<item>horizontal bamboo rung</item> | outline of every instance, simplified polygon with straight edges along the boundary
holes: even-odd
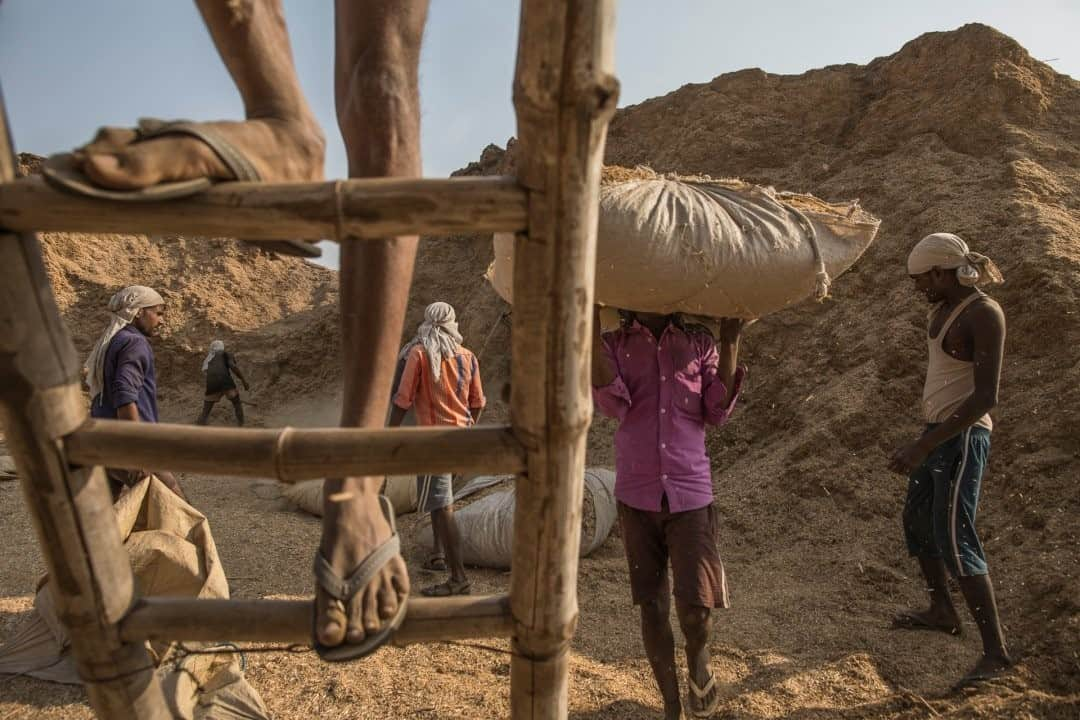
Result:
[[[398,179],[378,178],[302,183],[223,183],[192,197],[158,202],[122,202],[87,198],[54,189],[38,176],[0,184],[0,227],[19,232],[40,231],[150,233],[254,239],[367,239],[412,234],[457,234],[475,232],[522,232],[526,227],[527,194],[511,176],[438,179]]]
[[[524,450],[509,426],[496,425],[467,428],[426,427],[369,430],[350,428],[281,428],[275,429],[221,428],[172,424],[135,423],[116,420],[90,420],[63,439],[68,462],[77,465],[98,465],[116,468],[181,471],[220,475],[276,478],[286,483],[315,478],[366,475],[441,473],[521,473],[525,468]]]
[[[240,641],[309,644],[311,640],[314,608],[311,600],[198,599],[153,597],[141,599],[119,625],[123,641],[161,640],[166,641]],[[446,598],[410,598],[406,619],[391,641],[396,645],[476,638],[510,637],[513,627],[507,594],[484,596],[462,596]]]

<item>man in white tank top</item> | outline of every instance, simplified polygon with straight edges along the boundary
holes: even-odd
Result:
[[[909,255],[908,270],[917,288],[932,305],[928,325],[929,364],[922,402],[927,427],[920,438],[894,452],[889,468],[910,478],[903,516],[905,537],[910,554],[918,559],[931,598],[928,610],[902,612],[893,622],[897,628],[941,631],[959,635],[962,625],[948,592],[946,571],[957,578],[967,605],[978,626],[985,654],[958,685],[967,685],[995,677],[1012,666],[1004,640],[986,559],[974,525],[982,475],[988,460],[992,425],[989,412],[996,405],[1005,334],[1005,319],[1000,306],[976,287],[1002,281],[1000,273],[990,259],[971,251],[963,240],[949,233],[936,233],[921,240]]]

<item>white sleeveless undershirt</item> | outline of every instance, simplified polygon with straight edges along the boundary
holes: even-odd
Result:
[[[936,312],[943,304],[938,304],[931,310],[927,336],[929,355],[927,374],[923,394],[923,407],[926,420],[930,423],[940,423],[949,419],[960,405],[975,392],[974,362],[958,360],[943,349],[943,342],[952,324],[964,309],[973,302],[985,296],[982,292],[975,292],[956,307],[944,322],[936,337],[930,336],[929,330]],[[973,425],[992,430],[992,421],[989,414],[984,414]]]

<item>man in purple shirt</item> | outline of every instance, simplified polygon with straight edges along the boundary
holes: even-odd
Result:
[[[675,661],[674,637],[669,620],[671,590],[666,569],[670,558],[677,616],[685,637],[690,686],[686,707],[692,717],[710,717],[720,701],[710,666],[711,609],[728,606],[725,576],[716,541],[717,529],[710,464],[705,448],[705,425],[724,425],[732,412],[746,371],[735,364],[743,320],[725,319],[721,322],[719,348],[707,329],[685,325],[678,316],[621,312],[622,324],[618,330],[601,335],[598,311],[594,317],[592,382],[596,405],[601,412],[620,421],[615,437],[616,487],[620,524],[628,562],[633,602],[640,607],[643,643],[664,701],[665,718],[677,720],[682,711]]]
[[[157,423],[158,417],[154,356],[149,339],[158,333],[164,320],[165,302],[156,291],[146,286],[132,285],[116,293],[109,301],[110,320],[86,361],[86,380],[91,397],[91,417]],[[115,498],[127,485],[136,483],[151,471],[107,469],[107,474]],[[171,473],[164,471],[152,471],[163,483],[184,499],[184,493]]]

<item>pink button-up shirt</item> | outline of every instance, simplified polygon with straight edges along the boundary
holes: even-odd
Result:
[[[649,330],[635,321],[632,325],[603,335],[603,345],[615,371],[615,379],[607,386],[592,389],[597,409],[621,422],[615,435],[616,467],[616,497],[625,504],[641,510],[660,511],[662,497],[666,494],[670,512],[682,512],[710,505],[713,497],[710,463],[705,448],[705,424],[719,426],[727,422],[740,391],[745,369],[737,368],[730,398],[723,382],[717,376],[719,357],[714,341],[706,332],[685,331],[670,322],[658,342]]]

